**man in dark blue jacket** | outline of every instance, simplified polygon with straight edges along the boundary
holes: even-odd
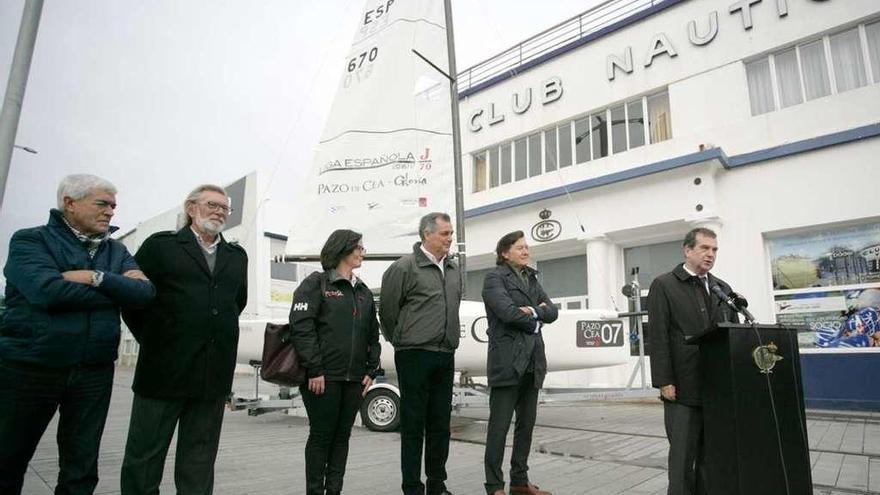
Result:
[[[18,231],[12,237],[4,273],[6,278],[6,309],[0,329],[0,494],[21,493],[24,474],[37,445],[55,412],[59,410],[58,437],[60,469],[55,494],[92,494],[98,480],[98,452],[109,405],[120,333],[119,307],[139,307],[147,304],[154,295],[154,289],[123,244],[108,237],[115,229],[109,225],[116,203],[114,186],[102,178],[83,174],[65,177],[58,187],[58,209],[51,210],[47,225]]]

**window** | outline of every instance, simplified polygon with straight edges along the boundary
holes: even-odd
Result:
[[[495,187],[499,186],[500,176],[499,147],[493,147],[489,153],[489,187]]]
[[[595,110],[589,114],[489,148],[473,155],[474,192],[496,187],[587,162],[642,146],[670,139],[672,135],[668,92],[664,91],[648,96],[642,96],[616,104],[612,107]]]
[[[653,144],[666,140],[671,139],[672,134],[669,99],[667,91],[647,98],[648,107],[650,142]]]
[[[587,294],[587,266],[585,254],[568,257],[537,261],[536,266],[540,283],[550,298],[558,297],[581,296]]]
[[[830,45],[835,79],[838,93],[861,87],[867,84],[864,63],[858,29],[853,29],[830,37]]]
[[[643,105],[642,99],[627,103],[627,121],[629,141],[629,145],[630,149],[639,147],[645,144],[645,129]]]
[[[557,169],[558,160],[557,159],[557,147],[556,138],[557,128],[544,130],[544,141],[545,151],[544,156],[545,170],[549,172]]]
[[[591,117],[592,125],[590,129],[592,140],[593,159],[608,156],[608,129],[606,113],[604,110],[603,112],[594,114]]]
[[[758,115],[775,110],[772,81],[770,72],[769,59],[764,58],[751,63],[747,64],[746,68],[752,115]]]
[[[527,176],[532,177],[542,174],[541,134],[539,133],[528,136],[528,168],[529,172]]]
[[[569,122],[568,122],[558,127],[559,149],[559,168],[567,167],[572,165],[572,144],[571,127]]]
[[[844,92],[870,84],[880,83],[880,22],[874,22],[807,42],[769,55],[745,64],[752,115],[758,115],[787,107],[832,94]],[[864,41],[861,34],[864,30]]]
[[[482,191],[486,189],[486,177],[487,173],[486,152],[481,152],[481,153],[474,155],[473,164],[473,191],[476,192]]]
[[[819,40],[814,42],[798,47],[801,59],[801,64],[803,75],[804,86],[806,99],[809,100],[829,95],[831,92],[823,41]]]
[[[870,62],[872,68],[873,80],[874,83],[880,83],[880,22],[876,22],[866,26],[865,30]]]
[[[627,132],[626,128],[627,124],[625,116],[625,108],[623,104],[610,109],[610,115],[612,146],[613,153],[619,153],[627,150],[627,145],[628,145],[626,136]]]
[[[518,181],[527,178],[527,142],[526,138],[522,138],[514,142],[514,156],[515,180]]]
[[[583,163],[589,161],[591,158],[590,145],[590,131],[589,118],[583,118],[575,121],[575,139],[576,161],[578,163]]]
[[[511,143],[506,143],[501,146],[501,183],[504,184],[510,183],[512,179],[511,172],[512,159],[511,158]]]
[[[779,90],[779,97],[780,107],[783,108],[803,102],[801,84],[800,72],[798,67],[798,63],[796,49],[793,48],[775,55],[775,63],[777,82]]]

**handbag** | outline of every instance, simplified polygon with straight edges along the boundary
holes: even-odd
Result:
[[[305,369],[300,364],[300,360],[290,339],[290,324],[276,324],[271,322],[266,325],[260,375],[262,380],[282,386],[294,387],[304,383],[306,379]]]

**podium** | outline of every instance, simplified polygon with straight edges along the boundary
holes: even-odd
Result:
[[[701,365],[701,392],[703,403],[705,459],[708,493],[715,495],[813,495],[797,333],[797,327],[719,323],[715,328],[691,339],[686,343],[699,345]]]

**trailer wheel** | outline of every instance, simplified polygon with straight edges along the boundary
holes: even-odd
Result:
[[[400,400],[398,395],[394,391],[384,388],[376,388],[367,394],[362,404],[360,412],[363,424],[372,431],[388,432],[397,430],[400,423]]]

